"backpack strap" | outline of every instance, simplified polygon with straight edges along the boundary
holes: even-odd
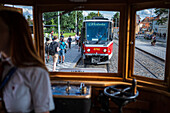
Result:
[[[5,77],[0,85],[0,91],[3,89],[10,79],[17,69],[18,68],[14,67],[11,69],[10,70]]]
[[[3,80],[0,85],[0,93],[2,94],[1,97],[2,95],[1,101],[2,99],[2,103],[3,111],[6,113],[7,113],[7,108],[6,110],[5,104],[3,98],[3,89],[5,86],[9,81],[13,74],[16,72],[17,68],[15,67],[14,67],[11,69],[10,70],[7,74]]]

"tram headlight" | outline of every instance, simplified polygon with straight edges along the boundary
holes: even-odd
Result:
[[[90,52],[90,49],[87,49],[87,52]]]
[[[103,52],[107,52],[107,49],[103,49]]]

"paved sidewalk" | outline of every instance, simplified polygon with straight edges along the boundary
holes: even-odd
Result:
[[[78,52],[78,46],[74,44],[76,43],[74,42],[72,42],[72,48],[70,49],[67,48],[67,52],[65,56],[65,62],[63,63],[58,64],[58,66],[56,66],[56,71],[58,71],[62,68],[74,68],[77,64],[77,63],[81,56],[81,52]],[[45,63],[49,71],[53,71],[53,60],[51,56],[50,55],[50,60],[47,64],[46,60]],[[45,59],[47,56],[48,55],[45,55]]]
[[[155,46],[151,46],[151,42],[149,41],[150,42],[145,42],[137,40],[135,42],[135,47],[145,51],[149,53],[162,59],[165,60],[166,56],[166,47],[162,47],[157,45],[157,43]]]

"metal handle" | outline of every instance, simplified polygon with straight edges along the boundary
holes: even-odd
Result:
[[[130,41],[130,44],[133,45],[133,41]]]

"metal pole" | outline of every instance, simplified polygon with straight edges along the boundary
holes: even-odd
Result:
[[[153,10],[152,8],[151,17],[153,16]],[[152,32],[153,30],[153,19],[152,21]]]
[[[60,17],[59,15],[58,17],[58,38],[60,38]],[[59,14],[59,12],[58,10],[58,16]]]
[[[165,36],[166,39],[166,43],[167,41],[167,37],[169,34],[168,33],[168,29],[166,32],[166,38]],[[167,20],[169,23],[169,8],[168,11],[168,20]],[[167,30],[168,28],[168,23],[167,25]]]
[[[75,13],[75,29],[77,35],[77,10]]]
[[[117,27],[117,17],[115,20],[115,27]]]
[[[117,36],[117,17],[115,20],[115,32]]]

